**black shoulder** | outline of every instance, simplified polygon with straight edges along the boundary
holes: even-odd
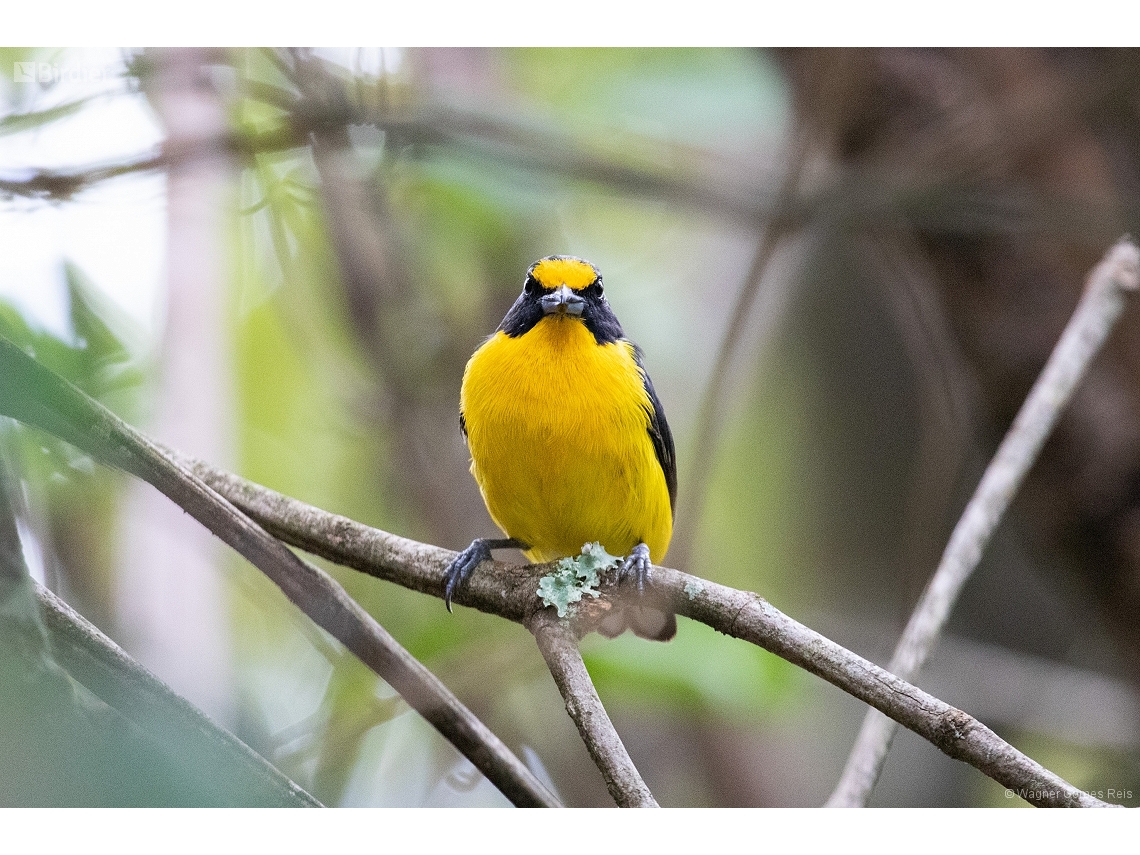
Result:
[[[594,337],[597,344],[602,345],[620,341],[625,335],[619,322],[601,291],[601,281],[600,276],[598,282],[583,292],[586,299],[586,307],[582,317],[587,328]],[[640,361],[640,353],[634,344],[635,354]]]
[[[466,441],[468,435],[465,415],[461,410],[459,416],[459,424],[462,435]]]
[[[677,475],[674,441],[660,401],[656,393],[651,380],[644,366],[642,350],[631,342],[634,358],[650,401],[650,406],[647,410],[649,418],[648,432],[653,444],[657,459],[663,470],[670,498],[671,510],[676,513]]]

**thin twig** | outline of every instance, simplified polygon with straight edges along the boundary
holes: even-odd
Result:
[[[821,677],[927,739],[949,755],[971,765],[1033,803],[1044,806],[1106,806],[1034,762],[976,720],[793,620],[753,593],[733,589],[673,569],[653,567],[646,593],[674,612],[706,624],[723,633],[753,643]],[[316,508],[199,461],[188,462],[189,468],[282,540],[324,558],[416,591],[442,598],[443,581],[455,552],[394,535]],[[524,624],[542,607],[536,595],[540,577],[549,571],[549,565],[514,565],[484,561],[455,595],[454,602]],[[600,597],[580,606],[575,628],[579,636],[602,619],[614,605],[606,588]]]
[[[379,625],[328,574],[301,559],[162,450],[159,446],[8,341],[0,338],[0,412],[66,440],[101,461],[145,479],[266,574],[298,606],[394,688],[517,806],[556,806],[558,802],[517,757],[434,676]]]
[[[577,638],[570,626],[547,610],[535,613],[527,623],[563,697],[567,712],[573,720],[591,756],[602,773],[610,793],[619,807],[658,807],[657,803],[635,766],[603,706],[584,664],[577,642]]]
[[[951,536],[938,567],[910,619],[892,657],[888,670],[905,679],[912,679],[926,661],[962,589],[981,559],[984,549],[1065,406],[1123,310],[1127,297],[1140,286],[1140,250],[1125,238],[1115,245],[1090,274],[1084,295],[983,477]],[[833,807],[864,806],[877,781],[897,728],[894,723],[872,710],[867,715],[840,781],[827,804]]]
[[[81,191],[101,182],[130,174],[148,172],[165,167],[168,161],[160,154],[147,153],[117,163],[92,165],[73,170],[33,170],[25,177],[16,179],[0,177],[0,198],[20,197],[43,200],[62,201],[68,200]]]

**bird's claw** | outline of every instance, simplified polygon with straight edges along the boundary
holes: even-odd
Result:
[[[639,543],[631,551],[621,564],[618,573],[619,582],[623,582],[631,576],[635,577],[639,596],[643,596],[645,584],[649,577],[651,564],[648,546],[644,543]]]
[[[452,598],[455,593],[481,563],[492,559],[491,550],[509,548],[527,549],[527,545],[516,539],[480,539],[475,540],[454,559],[445,572],[444,581],[444,599],[448,612],[452,611]]]
[[[465,582],[476,567],[484,561],[491,559],[491,551],[485,540],[477,539],[461,552],[457,556],[449,566],[445,574],[444,595],[445,604],[448,612],[452,612],[452,597],[461,584]]]

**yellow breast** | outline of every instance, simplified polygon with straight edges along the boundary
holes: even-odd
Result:
[[[626,555],[638,542],[646,542],[655,564],[663,559],[672,533],[672,512],[665,478],[648,432],[651,404],[628,341],[599,345],[580,319],[549,315],[520,337],[510,337],[499,331],[474,353],[465,370],[461,398],[474,474],[494,522],[510,536],[532,545],[526,556],[536,562],[577,554],[585,542],[599,541],[611,554]]]

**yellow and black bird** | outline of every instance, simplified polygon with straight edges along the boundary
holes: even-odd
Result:
[[[663,560],[671,539],[676,491],[675,447],[661,404],[643,364],[641,350],[625,336],[604,295],[602,277],[591,263],[571,256],[550,256],[537,261],[527,272],[523,290],[495,332],[471,357],[464,373],[460,404],[460,426],[471,452],[471,468],[492,519],[508,536],[505,540],[477,539],[457,557],[447,571],[444,594],[449,609],[454,592],[493,549],[519,547],[533,563],[577,555],[586,543],[597,541],[611,554],[625,556],[619,576],[634,579],[641,593],[651,564]],[[602,625],[606,635],[618,635],[627,625],[642,637],[667,640],[676,633],[675,616],[631,605]]]

